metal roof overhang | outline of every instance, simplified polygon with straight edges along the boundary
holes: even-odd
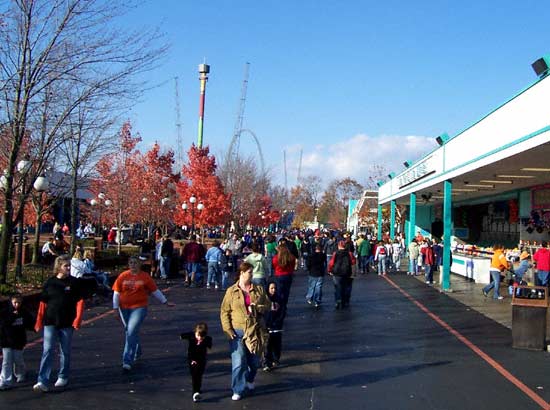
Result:
[[[453,204],[465,202],[482,200],[486,198],[488,203],[492,197],[504,194],[511,194],[538,185],[550,183],[550,171],[541,172],[527,171],[522,171],[523,168],[545,168],[550,169],[550,127],[546,127],[533,134],[520,138],[513,145],[503,146],[493,152],[478,158],[474,158],[455,169],[447,170],[437,175],[428,175],[401,189],[394,195],[379,199],[380,204],[388,204],[391,200],[395,200],[397,204],[406,205],[410,204],[410,193],[416,193],[417,204],[433,205],[443,203],[443,185],[446,180],[452,180],[452,189],[472,189],[472,191],[453,191],[452,200]],[[509,178],[497,177],[497,175],[508,175],[523,176],[526,178]],[[481,181],[495,181],[493,180],[509,181],[513,183],[489,183]],[[471,185],[491,185],[491,188],[473,187]]]

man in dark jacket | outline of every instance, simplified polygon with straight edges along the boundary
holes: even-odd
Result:
[[[160,275],[162,279],[167,279],[170,273],[171,260],[173,255],[174,246],[171,240],[168,235],[164,235],[163,240],[161,245],[160,256]]]
[[[346,249],[346,245],[344,241],[338,241],[338,250],[333,255],[329,263],[328,270],[329,273],[333,278],[335,290],[335,308],[338,309],[348,307],[352,288],[352,278],[353,266],[356,262],[353,254]]]
[[[307,303],[311,305],[313,304],[316,308],[320,307],[322,299],[322,288],[324,280],[324,276],[326,271],[326,255],[322,252],[322,248],[319,242],[315,247],[314,252],[308,255],[306,262],[309,276],[308,281],[308,290],[306,296]]]

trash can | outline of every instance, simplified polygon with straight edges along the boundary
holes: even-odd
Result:
[[[533,350],[544,350],[546,345],[546,335],[548,300],[548,288],[537,286],[519,286],[513,291],[512,306],[512,330],[513,348]]]

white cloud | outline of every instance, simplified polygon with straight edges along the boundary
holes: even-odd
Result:
[[[334,179],[350,177],[362,182],[367,179],[369,170],[375,165],[382,165],[389,171],[393,171],[397,173],[403,169],[403,161],[408,160],[416,161],[438,146],[432,136],[413,136],[383,135],[374,137],[364,134],[358,134],[346,140],[327,145],[303,146],[295,145],[286,148],[287,158],[287,168],[289,185],[293,185],[297,177],[300,149],[303,149],[301,176],[318,175],[327,183]]]

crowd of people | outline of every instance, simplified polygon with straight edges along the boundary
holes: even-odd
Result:
[[[254,388],[255,377],[259,368],[267,372],[274,370],[280,363],[283,343],[284,325],[295,272],[302,267],[308,274],[307,292],[304,296],[306,303],[318,309],[323,305],[323,286],[327,276],[333,284],[335,309],[347,309],[350,304],[354,277],[375,272],[381,276],[398,269],[405,252],[401,236],[392,241],[378,241],[362,233],[354,240],[348,233],[310,232],[294,234],[288,233],[262,235],[250,232],[240,237],[235,234],[224,240],[215,239],[207,251],[198,236],[191,236],[183,246],[177,247],[166,234],[156,242],[144,242],[140,256],[129,257],[128,268],[117,277],[112,287],[113,308],[123,327],[125,338],[122,354],[122,370],[130,372],[141,355],[140,328],[147,315],[149,295],[170,307],[174,306],[159,289],[154,279],[166,280],[174,270],[183,272],[184,284],[191,287],[225,291],[220,308],[221,327],[228,338],[231,358],[231,376],[232,400],[239,400]],[[85,299],[96,292],[98,287],[109,287],[107,275],[94,269],[92,254],[78,247],[73,256],[55,256],[53,275],[44,285],[36,322],[21,307],[20,298],[12,299],[10,315],[18,318],[17,344],[2,337],[3,354],[4,360],[0,382],[0,390],[24,379],[24,363],[22,357],[25,329],[43,330],[43,350],[37,382],[32,388],[38,392],[48,392],[52,387],[63,388],[69,383],[72,334],[80,326]],[[193,329],[182,334],[181,338],[188,341],[188,362],[193,388],[192,400],[200,401],[202,392],[202,378],[206,367],[207,350],[212,347],[212,339],[208,334],[208,324],[198,321]],[[429,252],[434,246],[427,240],[414,253],[414,245],[409,246],[409,258],[415,260],[413,275],[418,273],[417,262],[422,254],[422,264],[428,280],[436,256]],[[55,347],[60,350],[57,380],[51,378]],[[150,273],[142,270],[142,262],[153,259]],[[15,329],[12,322],[9,329]]]

